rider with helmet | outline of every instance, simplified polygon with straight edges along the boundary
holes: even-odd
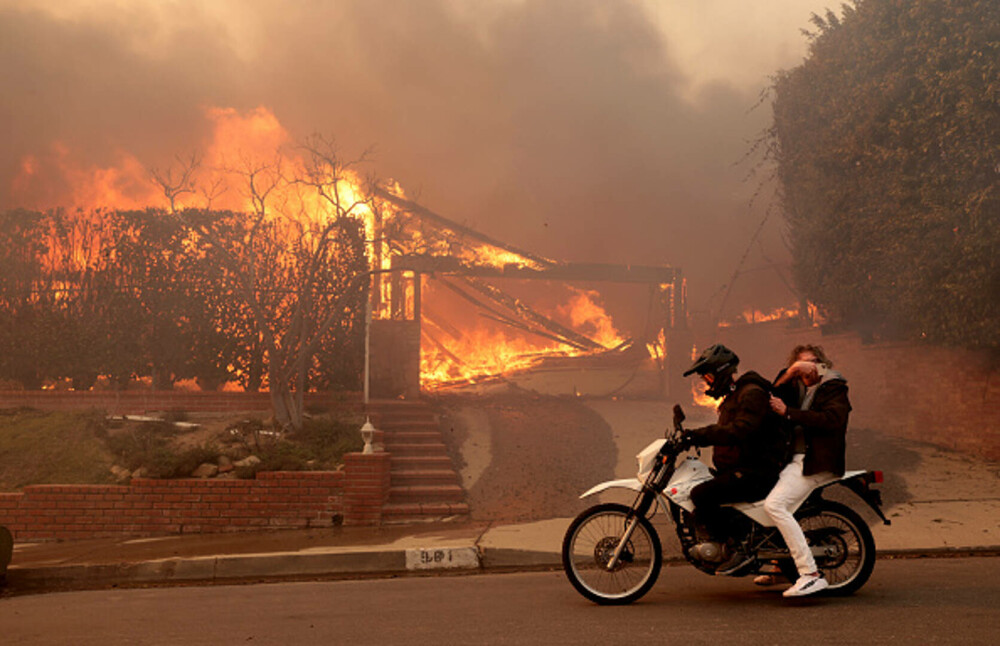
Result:
[[[782,432],[780,421],[769,406],[770,382],[751,370],[736,378],[739,357],[724,345],[716,344],[707,348],[683,376],[696,373],[708,384],[707,395],[723,401],[718,405],[718,423],[687,431],[685,438],[693,446],[712,446],[715,477],[694,487],[690,493],[696,517],[716,542],[724,543],[727,535],[721,504],[760,500],[766,497],[776,482],[784,463],[786,441]],[[715,570],[716,574],[734,574],[751,560],[739,545],[727,545],[729,558]]]

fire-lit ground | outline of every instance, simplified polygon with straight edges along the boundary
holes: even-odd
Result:
[[[440,389],[435,392],[448,394],[453,393],[460,394],[493,395],[515,392],[556,396],[599,397],[655,397],[659,391],[660,371],[651,360],[641,360],[633,364],[596,368],[592,367],[584,360],[546,361],[536,368],[485,378],[481,382]]]
[[[558,550],[557,540],[573,515],[597,500],[579,500],[578,495],[601,481],[635,476],[635,454],[661,433],[669,423],[670,405],[664,401],[533,396],[449,396],[437,399],[444,412],[442,428],[460,467],[473,519],[501,523],[518,522],[518,531],[536,532],[550,542],[552,551]],[[880,549],[899,549],[911,544],[959,547],[1000,545],[1000,465],[979,458],[889,436],[877,430],[851,427],[848,433],[848,469],[880,469],[886,474],[882,489],[886,514],[894,523],[885,527],[847,493],[845,500],[871,523]],[[693,427],[714,420],[712,411],[692,408],[687,425]],[[660,526],[665,550],[672,550],[671,528]],[[703,452],[703,459],[710,460],[711,450]]]
[[[636,453],[663,433],[670,423],[673,399],[655,395],[660,377],[656,366],[650,359],[632,367],[583,366],[528,370],[490,383],[438,391],[433,398],[446,411],[441,425],[456,462],[460,466],[473,520],[525,521],[574,516],[593,501],[580,501],[579,494],[602,480],[634,476]],[[714,409],[690,405],[691,392],[682,392],[676,400],[684,405],[689,425],[707,424],[715,420]]]

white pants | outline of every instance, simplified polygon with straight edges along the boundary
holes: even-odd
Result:
[[[804,454],[796,454],[788,465],[781,471],[778,481],[765,500],[764,508],[784,538],[800,575],[808,574],[817,571],[816,564],[800,525],[793,516],[793,512],[806,498],[815,486],[831,479],[833,474],[827,472],[806,476],[802,476]]]

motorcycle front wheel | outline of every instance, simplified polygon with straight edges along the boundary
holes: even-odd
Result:
[[[814,548],[816,565],[830,585],[823,593],[835,595],[850,595],[862,587],[873,573],[876,557],[874,538],[866,522],[854,511],[845,505],[830,501],[823,501],[821,505],[801,514],[798,519],[810,547]],[[782,572],[793,582],[798,576],[794,563],[789,560],[781,563]],[[818,547],[821,554],[815,553]]]
[[[576,517],[565,534],[562,549],[563,567],[568,578],[577,591],[589,600],[602,605],[621,605],[631,603],[646,594],[655,583],[662,565],[661,545],[656,531],[645,517],[638,517],[638,523],[627,541],[618,561],[612,568],[607,567],[629,524],[631,509],[622,504],[608,503],[589,508]]]

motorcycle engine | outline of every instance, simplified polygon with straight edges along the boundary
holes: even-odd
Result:
[[[718,543],[714,542],[703,542],[691,547],[688,554],[695,560],[712,562],[721,561],[723,556],[722,546]]]

